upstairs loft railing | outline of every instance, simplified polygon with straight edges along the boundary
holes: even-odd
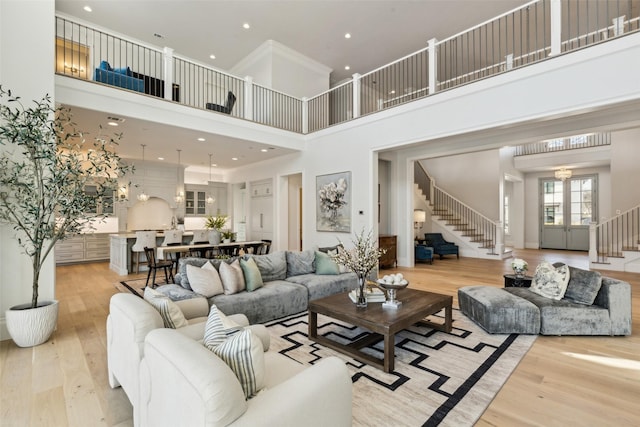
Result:
[[[591,227],[590,246],[589,256],[591,262],[600,263],[608,263],[610,258],[622,258],[624,251],[640,251],[640,206],[637,206],[600,224],[595,225]]]
[[[208,66],[174,55],[172,49],[151,46],[84,25],[63,17],[56,17],[56,73],[93,81],[143,93],[198,108],[207,109],[207,104],[224,106],[231,91],[237,100],[229,115],[304,134],[317,131],[463,85],[502,73],[555,56],[640,30],[640,0],[536,0],[441,41],[433,39],[421,50],[363,75],[355,74],[352,80],[309,99],[299,99],[253,83],[250,78],[242,79]],[[95,71],[106,60],[112,68],[126,74],[118,77]]]
[[[538,154],[562,151],[578,149],[611,145],[611,133],[605,133],[589,134],[573,136],[546,141],[532,143],[520,145],[515,147],[514,156],[520,156]]]

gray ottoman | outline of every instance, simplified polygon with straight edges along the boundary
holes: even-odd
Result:
[[[469,286],[458,289],[458,300],[461,311],[488,332],[496,334],[508,334],[512,333],[525,334],[538,334],[540,330],[540,313],[538,307],[529,301],[511,294],[503,289],[489,286]]]

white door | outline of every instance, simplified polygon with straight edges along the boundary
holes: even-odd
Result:
[[[574,177],[564,181],[551,178],[540,179],[540,198],[541,202],[540,209],[541,220],[540,249],[559,249],[589,251],[589,224],[597,218],[597,176],[588,176]]]

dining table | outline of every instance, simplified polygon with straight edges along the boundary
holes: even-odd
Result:
[[[180,245],[158,246],[156,249],[156,255],[158,259],[163,259],[170,254],[175,254],[175,270],[178,271],[178,264],[181,254],[188,252],[194,252],[198,253],[198,257],[204,258],[208,251],[218,250],[219,254],[231,256],[236,255],[240,249],[247,249],[251,248],[254,254],[260,246],[264,245],[264,242],[260,241],[243,241],[241,242],[236,242],[213,244],[206,243],[185,245]]]

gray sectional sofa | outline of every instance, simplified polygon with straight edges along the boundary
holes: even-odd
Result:
[[[570,267],[570,280],[564,298],[556,300],[541,296],[524,287],[516,287],[500,288],[488,286],[471,286],[463,287],[458,290],[458,299],[460,310],[490,333],[512,333],[554,335],[630,335],[632,319],[631,306],[631,288],[629,283],[611,278],[603,277],[598,273]]]
[[[250,257],[255,260],[265,285],[251,292],[245,291],[229,295],[221,294],[208,298],[209,305],[215,304],[217,308],[227,315],[240,313],[245,314],[251,323],[262,323],[306,310],[309,301],[342,292],[349,291],[357,287],[357,275],[353,273],[325,274],[316,274],[315,251],[279,251],[264,255],[244,255],[245,259]],[[163,285],[157,289],[175,301],[187,299],[199,296],[191,289],[186,272],[187,264],[199,267],[210,261],[218,270],[221,262],[232,263],[236,258],[224,260],[188,257],[180,259],[178,272],[175,276],[175,285]]]

